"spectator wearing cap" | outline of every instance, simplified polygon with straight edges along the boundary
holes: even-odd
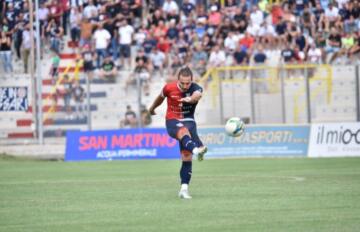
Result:
[[[209,26],[214,27],[215,27],[215,28],[221,24],[222,16],[220,12],[218,11],[218,7],[216,5],[212,5],[210,9],[210,11],[208,21]]]
[[[206,27],[205,23],[202,19],[198,19],[195,27],[194,30],[196,37],[200,40],[202,40],[206,34]]]
[[[131,66],[131,45],[133,41],[133,36],[135,31],[133,27],[127,23],[129,22],[128,21],[124,19],[122,21],[118,31],[119,40],[120,56],[121,61],[120,59],[121,66],[125,66],[124,65],[125,58],[126,59],[129,69]]]
[[[99,68],[101,67],[101,62],[107,55],[107,48],[109,44],[111,39],[111,35],[110,34],[107,30],[103,28],[103,24],[101,23],[99,23],[97,28],[94,34],[93,35],[93,39],[95,44],[95,48],[97,56],[97,63],[96,67]]]

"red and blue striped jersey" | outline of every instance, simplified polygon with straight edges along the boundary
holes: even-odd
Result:
[[[188,90],[183,92],[178,85],[178,81],[166,84],[163,88],[162,92],[162,96],[167,99],[167,108],[166,119],[176,119],[185,121],[188,120],[194,120],[194,114],[197,104],[198,103],[191,103],[179,102],[180,98],[189,97],[196,91],[202,92],[204,90],[199,85],[195,83],[191,83],[191,84]]]

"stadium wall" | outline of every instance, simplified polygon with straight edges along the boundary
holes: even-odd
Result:
[[[317,123],[309,125],[248,125],[243,135],[239,137],[231,137],[226,135],[222,127],[210,127],[198,128],[199,135],[204,143],[208,146],[209,150],[206,158],[247,157],[330,157],[360,156],[360,123]],[[176,140],[170,138],[164,128],[148,128],[146,129],[133,129],[69,132],[67,135],[65,161],[102,160],[167,159],[179,159],[179,148]]]
[[[333,157],[360,156],[360,123],[317,123],[311,125],[311,129],[309,146],[308,157]]]

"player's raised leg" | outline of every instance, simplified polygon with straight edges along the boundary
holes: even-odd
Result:
[[[204,155],[205,155],[207,151],[207,147],[205,146],[204,145],[200,139],[197,133],[197,127],[195,122],[193,121],[187,122],[188,125],[187,126],[189,130],[192,140],[196,143],[198,148],[195,151],[196,154],[192,153],[195,155],[196,155],[198,160],[200,161],[204,160]]]

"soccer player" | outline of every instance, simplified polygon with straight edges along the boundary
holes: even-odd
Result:
[[[193,82],[193,74],[190,68],[186,67],[179,70],[178,75],[178,80],[174,82],[166,84],[163,88],[161,93],[155,100],[149,109],[150,115],[155,115],[155,109],[162,104],[162,103],[166,97],[167,99],[166,128],[169,135],[179,141],[180,149],[182,160],[182,165],[180,170],[181,186],[179,194],[179,198],[189,199],[193,198],[189,195],[188,186],[191,178],[192,170],[192,157],[193,155],[197,156],[198,160],[202,161],[207,150],[207,147],[203,145],[197,133],[196,123],[194,119],[194,114],[196,106],[202,95],[202,88],[197,84]]]

